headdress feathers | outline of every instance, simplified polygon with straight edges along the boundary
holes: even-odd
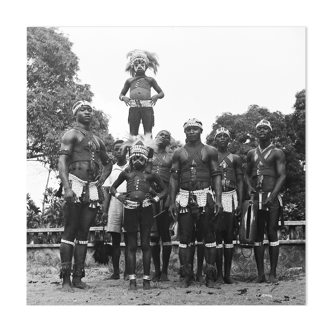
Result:
[[[133,64],[136,59],[139,58],[143,59],[146,63],[147,67],[153,70],[154,74],[156,74],[159,66],[159,64],[157,56],[155,53],[151,53],[147,51],[136,49],[132,51],[131,51],[127,54],[127,58],[130,58],[130,60],[127,64],[125,70],[125,71],[129,72],[132,76],[136,76],[133,68]]]

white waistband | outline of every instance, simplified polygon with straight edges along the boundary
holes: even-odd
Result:
[[[130,103],[130,107],[139,107],[137,108],[144,107],[152,107],[151,102],[151,100],[137,100],[131,99],[129,103]]]
[[[141,203],[129,200],[126,200],[126,203],[124,204],[124,208],[129,209],[137,209],[142,204],[142,206],[143,208],[152,205],[152,203],[148,200],[150,199],[146,199],[141,202],[143,203]]]

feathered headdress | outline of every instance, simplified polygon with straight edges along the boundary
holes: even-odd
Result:
[[[147,51],[136,49],[127,54],[127,58],[130,58],[130,60],[127,64],[125,70],[126,71],[130,73],[134,78],[135,74],[133,66],[134,68],[134,63],[136,59],[141,59],[146,63],[147,67],[153,70],[154,74],[156,74],[159,66],[159,62],[158,61],[157,56],[155,53],[151,53]]]
[[[150,159],[151,150],[152,148],[152,152],[157,149],[157,145],[154,139],[152,139],[150,134],[134,136],[128,134],[126,138],[126,141],[121,146],[129,148],[129,159],[130,159],[134,156],[138,156],[136,155],[142,156],[146,159]]]

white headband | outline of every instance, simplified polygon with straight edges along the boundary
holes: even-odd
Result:
[[[187,127],[198,127],[202,129],[203,130],[202,122],[199,120],[195,118],[192,118],[190,119],[186,122],[185,122],[183,126],[184,127],[184,131]]]
[[[82,100],[84,101],[79,101],[74,104],[72,110],[74,117],[76,114],[77,110],[83,106],[87,106],[91,108],[92,109],[93,109],[91,104],[89,102]]]
[[[227,134],[230,139],[230,134],[228,130],[226,128],[222,127],[220,129],[219,127],[216,131],[214,138],[214,140],[217,136],[218,135],[222,133],[223,133]]]
[[[269,127],[272,132],[272,127],[269,121],[268,121],[264,119],[262,119],[256,126],[256,128],[260,126],[265,126]]]

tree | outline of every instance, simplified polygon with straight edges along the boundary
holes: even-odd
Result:
[[[73,125],[75,120],[71,110],[72,105],[78,100],[82,99],[90,102],[93,96],[89,85],[80,83],[77,74],[79,68],[77,56],[71,50],[72,44],[66,37],[55,28],[32,27],[27,29],[27,158],[30,159],[34,158],[48,165],[50,169],[57,170],[58,155],[57,154],[60,149],[60,139],[62,135],[67,129]],[[108,125],[109,119],[107,115],[100,110],[95,110],[95,119],[91,126],[93,131],[103,139],[108,133]]]

